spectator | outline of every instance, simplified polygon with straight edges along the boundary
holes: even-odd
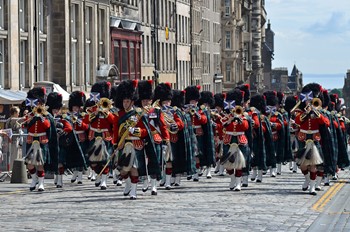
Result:
[[[19,107],[15,106],[10,109],[10,118],[6,121],[5,128],[8,129],[12,129],[13,136],[12,137],[9,141],[11,142],[11,149],[9,154],[10,156],[10,170],[12,169],[12,165],[14,160],[18,158],[19,150],[19,149],[22,144],[21,134],[23,133],[21,129],[21,125],[18,123],[20,110]]]

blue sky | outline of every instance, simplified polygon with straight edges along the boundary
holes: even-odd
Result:
[[[318,82],[325,88],[329,89],[334,88],[342,88],[344,84],[344,78],[348,69],[350,69],[350,0],[338,0],[334,1],[328,0],[265,0],[265,6],[268,20],[270,19],[272,29],[275,33],[274,59],[272,64],[273,68],[282,67],[287,67],[290,74],[294,63],[303,74],[304,78],[304,84],[312,82]]]

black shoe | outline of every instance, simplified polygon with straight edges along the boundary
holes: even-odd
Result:
[[[324,183],[324,186],[330,186],[330,184],[328,183]]]
[[[317,191],[321,191],[321,188],[320,187],[316,187],[315,190]]]
[[[128,196],[131,190],[130,190],[126,193],[123,192],[124,197],[125,196]]]
[[[248,187],[248,184],[242,184],[242,187]]]
[[[30,189],[29,187],[30,191],[34,191],[36,187],[30,187]]]
[[[282,174],[277,172],[277,175],[281,175]]]
[[[136,200],[136,197],[135,196],[131,196],[130,199],[131,200]]]
[[[191,180],[192,178],[192,176],[187,176],[187,180]]]
[[[106,190],[107,189],[106,186],[101,186],[100,189],[102,190]]]
[[[147,186],[147,188],[143,189],[145,188],[142,188],[142,192],[147,192],[148,188]]]
[[[43,192],[45,190],[41,188],[38,189],[39,192]]]
[[[293,173],[297,173],[297,171],[295,170],[293,170]]]
[[[73,183],[77,180],[76,179],[72,180],[74,179],[71,179],[71,183]]]
[[[97,182],[99,183],[95,183],[95,187],[99,187],[101,183],[102,182]]]
[[[219,174],[219,176],[225,176],[225,174],[221,173],[223,174]]]
[[[117,184],[117,180],[115,180],[114,179],[113,184]]]
[[[302,191],[307,191],[309,187],[305,187],[307,188],[302,188]]]
[[[200,180],[196,178],[193,179],[194,182],[198,182]]]
[[[157,192],[156,191],[152,191],[151,194],[152,195],[157,195]]]
[[[163,187],[165,185],[165,181],[164,183],[160,183],[159,186]]]
[[[92,178],[88,176],[89,177],[87,177],[89,181],[90,179]]]
[[[122,186],[122,183],[119,183],[117,182],[116,186]]]
[[[212,178],[212,176],[208,176],[205,178],[210,179]]]
[[[216,174],[220,171],[215,170],[214,173]]]
[[[314,196],[318,194],[315,192],[310,192],[310,195],[314,195]]]
[[[62,186],[60,185],[56,185],[56,188],[62,188]]]
[[[172,187],[168,186],[164,188],[167,190],[171,190],[171,188]]]
[[[261,183],[263,181],[259,179],[256,180],[257,183]]]
[[[82,181],[78,181],[77,184],[79,185],[83,184]]]
[[[177,187],[181,185],[179,183],[175,183],[175,184],[173,185]]]

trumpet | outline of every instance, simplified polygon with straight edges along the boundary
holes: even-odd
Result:
[[[163,106],[161,110],[162,110],[164,118],[165,123],[167,124],[167,128],[170,134],[176,134],[178,131],[178,127],[174,119],[174,115],[175,109],[173,107],[169,106]]]

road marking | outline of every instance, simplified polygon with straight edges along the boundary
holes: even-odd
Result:
[[[323,211],[323,209],[328,202],[336,195],[345,184],[347,182],[343,181],[340,181],[329,188],[325,194],[318,200],[316,202],[312,207],[312,209],[316,211],[321,212]]]

